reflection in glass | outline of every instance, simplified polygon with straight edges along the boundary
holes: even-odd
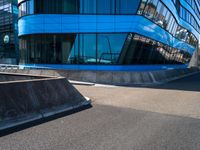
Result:
[[[147,18],[152,19],[154,18],[154,15],[158,1],[159,0],[149,0],[145,8],[144,13],[144,14]]]
[[[145,5],[147,1],[148,0],[142,0],[138,11],[137,14],[142,15],[145,7]]]
[[[121,52],[121,50],[123,46],[127,36],[127,34],[98,34],[97,37],[98,46],[97,55],[97,63],[102,64],[117,64],[117,62]]]
[[[80,52],[79,63],[82,64],[96,64],[96,34],[80,34],[79,42],[80,46]]]
[[[166,30],[178,39],[188,43],[189,44],[195,47],[197,47],[198,43],[198,41],[196,37],[191,33],[187,30],[179,25],[174,17],[169,10],[161,1],[157,0],[142,0],[138,11],[137,14],[142,15],[149,19],[158,25]],[[185,9],[181,7],[179,2],[175,1],[176,6],[179,7],[180,7],[180,16],[185,17],[187,21],[188,20],[192,21],[191,26],[192,24],[195,28],[196,24],[195,19],[190,15],[192,14],[187,13],[186,9]]]
[[[132,39],[131,43],[129,38],[127,41],[128,45],[122,49],[122,58],[120,58],[120,63],[123,64],[127,65],[136,64],[181,64],[189,63],[189,62],[191,58],[191,54],[186,51],[176,49],[155,41],[148,38],[143,37],[138,35],[133,36],[135,37],[131,37]]]
[[[20,51],[21,63],[42,64],[91,64],[118,65],[151,64],[184,64],[189,62],[191,58],[191,54],[184,50],[180,50],[173,48],[161,43],[145,37],[135,34],[131,33],[129,34],[125,33],[121,34],[111,34],[107,33],[107,34],[46,34],[31,35],[20,37]]]

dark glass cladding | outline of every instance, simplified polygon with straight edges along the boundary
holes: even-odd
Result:
[[[178,39],[188,43],[189,44],[195,47],[197,47],[198,43],[198,41],[196,37],[190,32],[184,28],[179,25],[176,20],[172,13],[169,10],[160,0],[142,0],[142,2],[138,11],[138,14],[144,16],[158,25],[166,30]]]
[[[184,50],[173,48],[161,43],[156,41],[136,34],[130,33],[124,33],[112,34],[106,33],[104,34],[55,34],[29,35],[20,37],[20,45],[21,63],[30,64],[86,64],[109,65],[120,65],[149,64],[184,64],[189,63],[191,58],[191,54]]]
[[[140,0],[34,0],[34,12],[32,13],[39,14],[136,14]],[[24,2],[19,5],[19,9],[20,13],[19,12],[19,17],[30,14],[30,8],[31,6],[30,1],[25,1],[27,2]]]
[[[79,0],[34,0],[34,3],[35,9],[34,9],[36,14],[53,14],[51,13],[55,14],[68,13],[74,14],[79,13],[79,8],[80,4]]]

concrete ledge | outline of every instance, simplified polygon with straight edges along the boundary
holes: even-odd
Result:
[[[101,84],[120,85],[143,85],[156,84],[160,84],[175,80],[191,75],[195,74],[200,72],[200,68],[186,68],[186,69],[166,70],[157,71],[143,72],[118,72],[98,71],[70,71],[72,70],[64,71],[56,71],[62,76],[64,76],[70,80],[72,80],[84,82],[88,82],[97,84]]]
[[[66,78],[62,77],[57,77],[37,75],[36,76],[32,75],[17,74],[9,73],[0,73],[0,76],[5,76],[1,79],[6,79],[2,81],[4,82],[0,82],[0,100],[1,98],[0,105],[0,134],[4,130],[22,124],[43,118],[49,117],[49,116],[79,108],[90,104],[90,100],[87,99],[82,95],[71,85]]]
[[[199,68],[184,68],[186,69],[166,70],[156,71],[136,72],[130,72],[122,71],[124,72],[106,71],[83,71],[63,70],[9,70],[9,72],[22,73],[29,74],[55,76],[62,76],[72,81],[73,84],[79,84],[84,83],[81,85],[85,85],[85,83],[91,83],[86,85],[96,84],[100,84],[121,85],[143,85],[156,84],[160,84],[179,79],[199,72],[200,70]],[[6,70],[0,70],[1,71],[8,71]]]

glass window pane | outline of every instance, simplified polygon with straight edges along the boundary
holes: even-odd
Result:
[[[164,17],[163,12],[166,12],[164,8],[164,5],[160,2],[159,1],[157,7],[154,18],[155,23],[161,26],[162,28],[163,26],[163,20],[165,16]]]
[[[115,1],[113,0],[97,0],[97,14],[114,14],[115,12]]]
[[[117,14],[135,14],[138,7],[140,3],[140,0],[118,0],[116,5],[117,7]]]
[[[70,14],[75,14],[79,13],[79,0],[63,0],[63,12],[61,13],[70,13],[68,14],[72,13]],[[61,0],[57,1],[59,0],[55,0],[60,4],[61,4],[60,1]]]
[[[51,14],[67,13],[72,14],[72,13],[74,14],[79,13],[79,6],[80,8],[79,0],[34,0],[35,13],[37,13],[44,14],[42,13]]]
[[[144,14],[147,18],[152,19],[153,19],[153,18],[156,8],[158,1],[159,0],[149,0],[145,8]]]
[[[80,6],[80,13],[85,14],[96,14],[96,0],[81,0],[80,3],[81,3]]]
[[[143,13],[145,6],[145,5],[147,1],[148,0],[142,0],[138,11],[137,14],[141,15]]]
[[[70,64],[79,64],[79,57],[78,59],[79,55],[79,49],[78,51],[79,45],[78,46],[79,42],[79,35],[76,35],[74,38],[74,42],[70,45],[72,45],[71,52],[70,50],[69,55],[67,63]]]
[[[96,34],[80,34],[79,43],[80,44],[79,47],[80,54],[78,55],[80,55],[79,62],[81,64],[96,64]]]
[[[164,19],[164,26],[163,24],[165,30],[166,28],[167,30],[167,27],[169,23],[171,15],[170,11],[167,10],[166,15]]]
[[[118,62],[119,57],[121,53],[122,48],[125,42],[125,40],[127,36],[127,34],[98,34],[97,37],[97,42],[98,44],[97,49],[98,47],[97,54],[97,63],[102,64],[117,64]]]

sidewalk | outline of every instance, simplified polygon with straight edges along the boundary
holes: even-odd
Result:
[[[140,88],[142,87],[129,87],[103,86],[104,85],[98,86],[84,86],[76,85],[76,87],[80,92],[86,96],[91,98],[94,104],[106,105],[118,107],[130,108],[138,110],[141,110],[161,113],[166,114],[182,116],[196,118],[200,118],[200,74],[192,76],[163,85],[154,86],[150,87],[151,86]]]

